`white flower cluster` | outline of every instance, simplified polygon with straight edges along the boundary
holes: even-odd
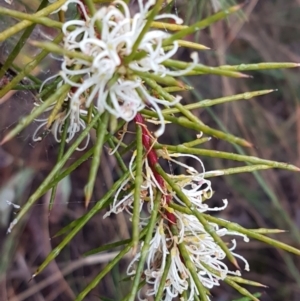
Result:
[[[173,56],[178,50],[178,42],[174,41],[166,52],[162,46],[164,41],[171,35],[167,32],[159,30],[151,30],[145,33],[136,50],[136,54],[143,53],[141,58],[130,61],[127,66],[123,60],[132,53],[133,47],[145,26],[150,7],[155,4],[155,0],[150,0],[144,5],[142,0],[138,0],[139,6],[139,12],[132,17],[126,3],[120,0],[116,0],[109,6],[100,8],[94,16],[90,17],[81,1],[77,0],[68,0],[61,9],[66,10],[71,3],[79,6],[85,20],[72,20],[65,22],[62,29],[64,36],[64,49],[79,52],[92,58],[89,60],[64,57],[60,74],[64,82],[70,84],[75,91],[72,96],[70,110],[78,110],[83,103],[88,108],[94,100],[96,108],[101,112],[106,111],[118,118],[130,121],[135,117],[136,113],[148,105],[156,111],[161,122],[161,126],[155,135],[160,136],[164,130],[163,118],[159,105],[170,106],[172,103],[150,95],[141,78],[135,75],[134,71],[150,72],[161,76],[170,75],[174,76],[183,74],[191,70],[198,61],[197,55],[193,54],[193,63],[184,71],[171,71],[164,66],[163,62]],[[155,17],[155,20],[169,18],[173,19],[177,23],[182,23],[181,19],[171,14],[162,14]],[[81,81],[77,82],[72,79],[76,75],[81,75]],[[179,96],[174,98],[174,104],[180,100]]]
[[[146,266],[144,273],[146,282],[150,287],[145,293],[147,297],[157,294],[160,285],[162,276],[166,266],[167,256],[171,256],[171,265],[169,269],[164,288],[164,301],[169,301],[187,291],[189,301],[194,300],[195,294],[199,294],[194,280],[184,262],[178,246],[180,244],[184,244],[190,260],[196,269],[199,280],[205,288],[209,289],[220,285],[220,281],[225,279],[227,275],[241,276],[239,271],[231,271],[223,261],[227,257],[225,253],[195,216],[174,211],[178,235],[174,236],[171,232],[168,221],[162,217],[154,232],[147,255]],[[200,159],[192,155],[176,154],[168,154],[168,159],[186,169],[188,175],[173,176],[173,180],[180,186],[185,195],[199,212],[205,212],[221,210],[227,208],[227,200],[223,200],[224,206],[211,208],[204,202],[212,196],[211,182],[204,178],[205,173],[203,165]],[[245,242],[249,241],[248,237],[240,233],[221,228],[217,224],[209,223],[210,230],[214,231],[220,238],[226,235],[233,235],[242,236]],[[203,169],[202,173],[197,172],[195,168],[187,165],[176,160],[174,158],[187,156],[196,159],[201,165]],[[236,240],[232,239],[232,245],[229,249],[233,256],[243,261],[245,265],[244,269],[248,272],[249,268],[248,262],[241,256],[235,253],[236,244]],[[130,264],[127,271],[128,275],[135,275],[134,266],[141,256],[139,252]],[[173,195],[173,200],[182,203],[176,195]]]
[[[181,167],[185,168],[189,175],[184,175],[178,176],[170,175],[177,184],[180,185],[185,194],[189,196],[192,203],[196,206],[199,211],[203,212],[209,210],[216,211],[217,210],[222,210],[227,206],[227,201],[224,199],[224,207],[218,208],[212,208],[208,209],[207,205],[203,203],[203,200],[212,197],[211,181],[204,179],[205,170],[202,161],[195,156],[177,153],[167,154],[160,154],[170,161]],[[133,167],[135,163],[136,156],[136,152],[134,152],[129,163],[130,178],[124,181],[116,193],[113,201],[108,212],[103,216],[106,217],[113,213],[118,214],[124,210],[131,215],[133,210],[133,201],[134,187],[130,187],[130,183],[134,183],[135,178],[135,174],[133,170]],[[143,183],[141,187],[140,207],[141,209],[147,196],[148,198],[148,202],[149,212],[151,212],[153,208],[154,194],[154,190],[159,189],[163,195],[164,194],[164,190],[157,181],[149,164],[147,157],[145,157],[142,163],[143,179]],[[177,160],[173,159],[173,157],[189,157],[194,159],[199,163],[203,170],[200,174],[194,167],[186,165]],[[180,203],[182,203],[176,195],[173,197]]]
[[[146,282],[150,287],[145,293],[147,297],[152,296],[156,294],[160,285],[162,276],[166,266],[167,256],[171,256],[171,263],[165,283],[164,290],[164,301],[169,301],[186,291],[188,292],[188,300],[192,301],[199,293],[196,287],[195,282],[184,262],[179,250],[178,244],[183,243],[186,249],[190,260],[196,269],[199,280],[205,288],[210,289],[220,285],[220,281],[225,279],[227,275],[241,276],[239,271],[230,271],[227,266],[223,261],[227,255],[213,239],[200,222],[193,216],[175,212],[175,214],[178,219],[177,226],[180,232],[180,236],[172,236],[171,232],[167,224],[161,220],[155,231],[146,260],[146,268],[144,272]],[[236,232],[230,231],[215,224],[211,223],[209,224],[220,237],[227,235],[239,235],[243,236],[245,242],[249,241],[247,237]],[[241,259],[245,264],[244,269],[249,272],[249,265],[245,258],[235,253],[236,242],[233,238],[230,250],[233,256]],[[127,271],[128,275],[135,275],[133,267],[135,262],[139,260],[140,254],[139,252],[130,264]]]

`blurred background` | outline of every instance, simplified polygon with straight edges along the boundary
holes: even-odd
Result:
[[[102,213],[94,217],[50,265],[33,280],[31,276],[53,248],[61,241],[62,237],[52,237],[62,228],[85,213],[83,190],[89,170],[89,159],[59,185],[53,209],[50,214],[48,210],[49,195],[45,195],[34,207],[26,221],[18,224],[18,230],[6,236],[7,227],[19,208],[7,202],[21,206],[44,179],[56,161],[58,146],[50,135],[37,144],[32,141],[32,135],[38,123],[34,123],[10,142],[0,147],[0,300],[66,301],[71,300],[84,288],[115,255],[114,251],[98,254],[88,259],[83,254],[106,243],[128,238],[131,230],[128,225],[128,216],[120,214],[103,220]],[[254,78],[244,79],[234,79],[212,76],[194,77],[186,80],[196,89],[183,93],[185,103],[262,89],[277,89],[277,91],[264,96],[194,111],[204,123],[244,138],[253,143],[253,148],[243,149],[214,138],[202,147],[221,151],[236,152],[289,163],[300,166],[300,99],[299,69],[247,72]],[[248,0],[242,12],[215,24],[209,28],[186,38],[208,46],[210,50],[199,52],[201,63],[211,66],[265,62],[300,62],[300,0]],[[288,232],[272,236],[295,247],[300,248],[300,175],[287,171],[270,170],[261,172],[234,175],[211,179],[215,193],[212,202],[226,198],[230,201],[228,208],[217,216],[238,223],[247,228],[281,228]],[[249,260],[251,271],[242,275],[247,278],[265,284],[268,288],[248,288],[252,293],[259,292],[263,301],[298,301],[300,293],[300,258],[253,240],[248,244],[238,239],[238,253]],[[37,91],[12,91],[0,100],[0,140],[24,116],[32,111]],[[123,260],[85,300],[119,300],[128,293],[129,286],[125,274],[128,261]],[[223,0],[176,0],[171,9],[189,24],[239,1]],[[90,207],[98,200],[113,183],[117,172],[116,161],[105,152],[97,180],[95,192]],[[176,144],[195,139],[195,132],[169,126],[160,142]],[[211,299],[215,301],[238,300],[240,294],[223,284],[213,290]],[[55,73],[60,63],[49,56],[33,73],[44,79]],[[202,157],[207,170],[221,169],[238,166],[235,162]],[[23,12],[34,12],[40,1],[14,0],[13,7]],[[15,62],[17,67],[22,67],[36,54],[36,50],[27,45]],[[20,35],[0,44],[0,63],[3,63]],[[51,39],[57,32],[37,25],[31,39]],[[0,31],[17,22],[13,19],[0,15]],[[0,87],[9,81],[16,74],[12,71],[0,80]],[[182,59],[189,60],[189,51],[182,49],[179,54]],[[4,0],[0,0],[0,6],[11,7]],[[82,154],[76,152],[68,164]],[[131,9],[136,10],[134,1]]]

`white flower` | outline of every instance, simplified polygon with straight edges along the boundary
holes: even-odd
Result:
[[[166,265],[167,256],[171,256],[171,263],[165,283],[164,288],[164,301],[170,301],[180,295],[186,290],[188,293],[188,301],[194,300],[195,294],[199,294],[194,281],[189,270],[182,259],[178,245],[179,243],[183,243],[190,259],[196,270],[199,280],[205,288],[211,289],[215,286],[219,286],[221,281],[225,279],[227,275],[231,275],[240,276],[240,271],[231,271],[224,262],[226,255],[220,246],[213,239],[196,217],[178,212],[174,212],[177,218],[177,226],[180,233],[178,237],[172,235],[170,230],[164,219],[160,219],[159,223],[154,231],[153,237],[150,243],[150,248],[147,255],[146,266],[144,273],[146,282],[150,288],[145,292],[146,296],[155,296],[161,283],[161,279]],[[211,228],[221,237],[228,235],[239,235],[243,237],[245,242],[249,241],[248,237],[240,233],[230,231],[224,228],[220,228],[217,224],[210,223]],[[236,247],[236,242],[233,238],[232,245],[229,249],[234,256],[242,260],[245,265],[244,269],[249,272],[249,265],[245,258],[233,252]],[[139,252],[130,263],[127,270],[127,275],[135,275],[134,265],[141,257]]]
[[[80,116],[87,116],[87,111],[81,108],[82,104],[80,103],[71,103],[71,107],[67,107],[70,105],[68,103],[70,98],[73,97],[71,91],[64,100],[64,104],[62,106],[61,111],[57,113],[54,120],[48,129],[49,117],[56,104],[56,102],[48,107],[45,111],[46,115],[47,116],[40,118],[34,120],[40,123],[40,124],[36,129],[33,135],[33,141],[40,141],[44,133],[51,131],[56,141],[59,142],[61,141],[60,135],[61,136],[63,132],[63,128],[66,123],[67,118],[69,118],[69,125],[68,125],[66,142],[68,143],[74,138],[76,134],[80,132],[86,128],[86,124]],[[81,148],[77,148],[77,150],[84,150],[87,146],[90,139],[90,135],[88,134],[84,144]],[[41,92],[45,84],[49,79],[42,84],[40,91]],[[58,89],[62,85],[62,81],[57,86]],[[39,103],[35,103],[35,106],[39,106]],[[41,103],[43,101],[40,99]]]
[[[151,30],[146,32],[138,46],[136,53],[145,53],[142,57],[129,62],[129,64],[124,63],[125,58],[132,54],[133,46],[144,28],[150,7],[156,3],[150,0],[144,5],[142,0],[138,0],[140,11],[132,17],[126,2],[119,0],[115,1],[112,5],[100,8],[93,17],[89,17],[83,4],[78,0],[68,0],[61,9],[66,10],[71,3],[78,5],[85,20],[70,20],[63,25],[64,41],[63,47],[67,50],[77,51],[89,56],[93,59],[88,60],[64,57],[60,74],[64,81],[75,88],[70,102],[77,104],[80,99],[85,99],[85,106],[89,107],[93,101],[100,112],[107,111],[111,114],[126,121],[131,121],[139,111],[149,104],[157,113],[162,127],[156,133],[156,137],[164,132],[164,119],[161,113],[160,105],[172,105],[172,103],[150,95],[141,78],[134,74],[134,71],[150,72],[162,76],[168,75],[179,76],[193,69],[198,60],[197,54],[192,54],[193,62],[186,70],[176,71],[170,70],[163,65],[164,61],[173,56],[177,51],[179,46],[176,41],[170,45],[171,49],[167,51],[162,47],[164,41],[171,36],[168,32],[157,30]],[[171,14],[164,14],[155,16],[155,20],[164,18],[171,18],[177,23],[182,23],[181,19]],[[82,82],[76,82],[71,78],[75,75],[81,75]],[[175,97],[173,104],[180,101],[180,97]],[[97,32],[99,22],[101,26],[101,31]],[[73,68],[78,65],[81,68]]]
[[[202,261],[211,266],[215,270],[219,272],[219,279],[223,279],[228,274],[239,274],[239,270],[234,272],[229,271],[222,261],[226,256],[225,252],[221,248],[213,239],[211,235],[205,230],[203,226],[195,216],[176,212],[175,214],[177,218],[180,235],[179,240],[185,243],[186,246],[191,255],[192,260],[199,269],[203,269],[201,262]],[[208,223],[211,228],[218,236],[222,237],[226,235],[235,235],[242,236],[245,242],[249,241],[247,236],[237,232],[228,230],[224,228],[219,228],[218,224]],[[232,252],[232,254],[245,262],[245,270],[249,271],[249,266],[246,260],[239,255]],[[235,240],[232,240],[233,246],[229,249],[232,251],[236,248],[236,244]],[[208,276],[209,271],[206,271]]]
[[[205,288],[209,289],[220,285],[220,281],[224,280],[229,275],[240,276],[240,271],[231,271],[224,262],[226,254],[223,250],[210,234],[212,230],[220,237],[231,235],[240,236],[247,242],[249,241],[248,237],[241,233],[229,230],[225,228],[221,228],[216,224],[207,222],[210,228],[208,232],[194,215],[190,215],[175,211],[171,211],[175,217],[178,236],[174,236],[169,229],[169,223],[162,212],[159,223],[154,231],[146,261],[146,267],[144,272],[146,283],[150,288],[145,292],[146,296],[156,295],[161,282],[161,278],[165,269],[166,265],[167,256],[171,256],[171,265],[168,272],[164,287],[164,301],[170,301],[187,291],[189,301],[194,300],[195,294],[199,294],[198,290],[189,270],[186,266],[180,253],[178,244],[184,244],[189,258],[196,270],[199,280]],[[211,208],[205,201],[212,196],[211,182],[203,178],[206,173],[202,161],[195,156],[186,154],[166,154],[166,152],[159,153],[165,158],[185,169],[186,173],[180,176],[168,175],[181,187],[182,191],[193,205],[195,211],[204,212],[224,210],[228,204],[227,200],[223,200],[224,205],[220,207],[215,207]],[[249,265],[245,258],[235,252],[236,246],[236,239],[231,240],[232,245],[228,247],[233,256],[243,261],[245,270],[249,272]],[[196,160],[202,169],[200,173],[196,168],[196,164],[190,166],[177,160],[181,157],[188,157]],[[140,257],[140,253],[138,253],[130,264],[128,270],[129,275],[135,274],[133,267]],[[151,175],[148,178],[150,185],[159,189],[159,185],[153,181]],[[173,194],[173,200],[185,205],[176,194]],[[130,166],[130,170],[132,170],[134,159],[133,155]],[[160,206],[169,210],[167,203]],[[143,227],[147,223],[141,223]],[[132,171],[132,179],[134,175]]]
[[[164,158],[165,158],[179,166],[185,169],[185,173],[180,175],[168,175],[175,183],[179,185],[184,193],[192,204],[196,206],[194,207],[201,212],[210,211],[219,211],[225,209],[227,205],[227,200],[223,200],[224,205],[221,207],[210,208],[205,202],[208,199],[214,194],[211,187],[211,182],[207,179],[204,178],[207,173],[201,160],[197,157],[189,154],[175,153],[172,154],[163,154]],[[195,164],[192,166],[186,164],[179,161],[173,158],[179,158],[181,157],[185,157],[194,159],[202,169],[200,172],[194,166],[198,166]],[[184,204],[177,195],[174,195],[174,197],[180,204]]]
[[[151,289],[147,290],[146,295],[149,296],[155,295],[159,287],[161,278],[164,271],[166,260],[167,254],[169,254],[168,248],[171,240],[166,237],[165,232],[163,219],[161,219],[155,230],[154,235],[150,243],[150,250],[149,250],[146,262],[146,268],[144,272],[146,278],[146,282],[151,286]],[[133,259],[128,266],[127,271],[127,275],[135,275],[134,264],[140,259],[140,253],[137,253]],[[142,250],[143,245],[142,243],[141,248]]]
[[[104,219],[112,213],[117,214],[124,211],[124,210],[131,215],[133,211],[134,191],[134,187],[135,173],[133,167],[135,161],[136,155],[136,150],[133,154],[129,164],[130,177],[123,182],[120,187],[115,194],[113,202],[110,206],[110,210],[104,215]],[[147,209],[150,214],[153,209],[154,193],[154,189],[158,189],[163,193],[164,193],[163,189],[159,185],[154,175],[152,170],[149,165],[147,157],[143,159],[142,172],[143,182],[141,187],[140,200],[140,211],[141,211],[145,202],[147,205]],[[144,218],[140,218],[140,225],[143,226],[147,223],[148,217]]]

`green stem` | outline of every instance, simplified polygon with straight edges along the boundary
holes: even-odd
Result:
[[[279,69],[292,68],[299,67],[300,65],[299,63],[285,62],[281,63],[273,62],[270,62],[266,63],[249,64],[231,65],[227,65],[219,66],[220,69],[234,71],[241,71],[258,70],[262,70]]]
[[[86,295],[94,288],[96,287],[101,280],[125,255],[132,248],[133,242],[131,242],[102,270],[92,281],[77,297],[74,301],[78,301],[85,300]],[[148,229],[148,227],[147,226],[140,234],[140,238],[142,238],[145,234]]]
[[[212,106],[229,102],[234,101],[240,100],[251,99],[251,98],[263,95],[273,92],[275,90],[262,90],[258,91],[255,91],[238,94],[214,99],[208,99],[202,100],[198,102],[186,105],[183,105],[183,108],[187,110],[191,110],[206,107]],[[174,114],[179,112],[181,111],[177,108],[172,108],[168,109],[162,110],[162,113],[167,114]]]
[[[30,22],[35,24],[31,25],[28,29],[32,27],[31,26],[35,27],[36,24],[40,24],[48,27],[61,29],[63,24],[62,23],[43,16],[37,16],[36,14],[32,15],[9,9],[2,7],[0,7],[0,15],[4,15],[23,20],[32,21]],[[47,0],[40,3],[45,5],[39,7],[38,11],[45,6],[48,2],[48,0]]]
[[[254,301],[259,301],[259,299],[258,299],[247,290],[239,285],[237,283],[230,279],[226,277],[224,280],[225,284],[226,283],[239,292],[240,294],[245,296],[249,298]]]
[[[242,7],[239,5],[237,5],[230,8],[229,8],[225,11],[221,11],[211,16],[192,25],[187,28],[181,30],[172,35],[172,36],[164,41],[163,46],[166,46],[170,44],[174,41],[181,39],[197,31],[205,28],[214,23],[227,17],[231,14],[234,13],[240,9]]]
[[[114,157],[115,157],[117,161],[119,166],[124,174],[125,171],[126,173],[128,169],[122,157],[118,151],[115,151],[114,153]],[[110,137],[109,139],[108,137],[108,143],[111,149],[114,149],[115,148],[115,144],[113,140],[114,139]]]
[[[210,74],[224,76],[236,78],[245,78],[249,77],[249,76],[239,72],[221,69],[218,67],[214,67],[206,66],[201,64],[197,64],[193,69],[193,70],[186,73],[185,76],[194,75],[201,75]],[[170,60],[167,60],[162,63],[164,66],[173,68],[181,70],[187,69],[192,63],[182,62],[183,61],[168,59]]]
[[[40,88],[40,84],[32,85],[24,85],[20,84],[22,85],[18,85],[14,87],[14,90],[25,91],[32,90],[36,90]]]
[[[37,55],[35,59],[34,59],[26,65],[22,71],[15,77],[14,77],[12,81],[1,90],[0,91],[0,98],[2,97],[11,90],[13,90],[14,86],[18,84],[27,74],[30,74],[33,69],[38,66],[43,59],[47,56],[49,52],[45,50],[43,50]],[[60,34],[54,39],[53,43],[57,43],[57,44],[62,40],[63,36],[64,35]]]
[[[6,60],[1,68],[0,73],[0,79],[4,76],[5,72],[12,66],[13,62],[23,47],[29,37],[34,29],[36,25],[37,24],[32,24],[31,26],[26,29],[15,46],[14,47]],[[3,7],[0,7],[0,14],[9,15],[6,11],[11,11],[20,14],[20,12],[14,10],[10,10]],[[48,3],[48,0],[43,0],[37,10],[39,11],[45,7]]]
[[[188,110],[184,108],[184,106],[178,103],[175,106],[182,114],[192,122],[198,125],[202,132],[208,135],[214,136],[232,143],[238,143],[243,145],[244,146],[250,147],[252,145],[247,141],[243,139],[239,138],[238,138],[230,134],[211,128],[204,124],[192,113]]]
[[[42,195],[51,188],[55,186],[57,183],[77,169],[77,167],[87,160],[92,156],[94,152],[95,146],[94,146],[91,148],[85,153],[76,161],[70,166],[61,173],[58,174],[55,178],[55,179],[50,182],[41,193],[41,195]]]
[[[59,146],[59,150],[57,158],[57,164],[62,158],[64,153],[65,147],[68,131],[70,121],[68,117],[67,120],[65,120],[63,132],[61,138],[60,144]],[[53,188],[51,192],[51,195],[49,203],[49,211],[51,211],[53,206],[56,194],[57,188],[59,181]]]
[[[289,252],[295,254],[299,256],[300,254],[300,250],[291,246],[268,237],[259,233],[255,231],[243,228],[243,227],[236,223],[231,222],[211,216],[212,215],[204,214],[203,212],[203,215],[207,221],[217,224],[227,229],[232,231],[241,233],[247,236],[258,240],[275,247]],[[168,206],[176,210],[186,214],[193,214],[191,210],[188,208],[172,203],[171,202]]]
[[[136,160],[136,166],[134,184],[135,182],[134,195],[134,202],[132,222],[132,230],[133,244],[133,248],[134,252],[136,251],[139,237],[139,232],[140,210],[141,188],[143,181],[142,169],[143,165],[143,153],[142,132],[141,125],[140,125],[136,123],[136,139],[137,143]]]
[[[208,301],[208,299],[205,288],[198,277],[196,269],[190,258],[190,256],[183,242],[177,245],[180,252],[180,255],[183,259],[184,263],[186,267],[189,271],[190,272],[200,296],[200,300],[203,301]],[[170,227],[173,234],[174,235],[178,236],[178,231],[177,229],[174,225]]]
[[[247,285],[255,286],[260,287],[266,287],[266,286],[258,282],[253,281],[245,279],[241,277],[235,276],[227,276],[225,277],[235,282],[240,283]]]
[[[94,152],[95,146],[94,146],[85,153],[76,161],[70,166],[61,173],[52,181],[41,191],[41,195],[40,196],[53,187],[60,181],[65,177],[67,176],[85,161],[89,159],[93,154]],[[111,137],[111,134],[107,134],[105,140],[105,141]],[[127,172],[128,170],[126,166],[125,167],[124,172]],[[122,126],[121,124],[120,127]]]
[[[87,207],[89,203],[92,196],[93,191],[97,174],[101,159],[101,157],[103,149],[103,143],[104,145],[106,131],[109,117],[109,115],[106,111],[103,115],[103,118],[98,120],[97,134],[97,138],[91,165],[88,181],[85,187],[85,203],[86,207]]]
[[[83,140],[88,134],[91,129],[94,125],[98,121],[100,114],[99,114],[94,117],[94,118],[90,124],[88,124],[84,130],[79,136],[73,143],[68,150],[64,155],[60,161],[55,165],[50,173],[47,177],[41,184],[38,188],[31,196],[26,203],[22,208],[15,219],[14,219],[9,228],[8,232],[10,232],[16,223],[25,215],[38,199],[41,195],[41,193],[49,183],[53,180],[57,173],[59,173],[62,168],[72,154]]]
[[[181,144],[186,147],[191,147],[196,146],[202,144],[211,140],[211,137],[202,137],[204,138],[199,138],[188,142]]]
[[[37,107],[27,116],[21,119],[17,126],[6,135],[0,143],[0,145],[3,144],[8,141],[14,137],[21,131],[25,128],[35,119],[41,114],[51,105],[56,101],[62,97],[65,97],[70,88],[70,86],[66,84],[65,84],[59,88],[44,102],[43,102]]]
[[[144,265],[150,246],[150,242],[153,235],[154,228],[156,224],[157,220],[157,215],[160,207],[161,201],[161,193],[159,190],[154,201],[154,205],[153,209],[151,213],[151,217],[148,224],[148,228],[145,239],[143,242],[143,246],[141,251],[139,260],[135,275],[133,282],[133,285],[129,296],[128,301],[134,301],[136,297],[138,289],[139,282],[141,278],[143,270],[144,270]]]
[[[105,251],[110,251],[115,248],[125,245],[131,242],[133,240],[129,239],[125,239],[125,240],[118,241],[113,243],[107,244],[103,246],[96,248],[84,253],[84,256],[87,256],[99,253]]]
[[[7,29],[0,33],[0,42],[4,41],[5,40],[14,35],[20,31],[28,27],[34,23],[28,20],[24,20]],[[66,1],[67,0],[59,0],[48,6],[47,7],[39,11],[35,14],[32,16],[38,17],[42,17],[50,15],[53,12],[61,7]]]
[[[88,11],[92,17],[93,16],[97,13],[97,10],[94,4],[93,0],[84,0],[84,2],[88,8]],[[102,25],[100,21],[98,20],[97,19],[95,23],[99,34],[101,34],[102,29]]]
[[[271,167],[285,169],[299,172],[300,168],[290,164],[286,163],[262,159],[252,156],[241,155],[233,153],[224,152],[212,150],[193,148],[186,147],[182,145],[172,146],[174,145],[164,145],[156,143],[154,146],[155,149],[166,149],[175,153],[184,153],[197,155],[202,156],[214,157],[238,161],[247,162],[253,164],[259,164],[271,166]]]
[[[274,168],[271,166],[260,164],[256,164],[258,165],[248,165],[240,167],[233,168],[223,169],[207,172],[204,176],[205,178],[209,178],[219,176],[236,174],[239,173],[252,172],[260,170],[264,170]]]
[[[151,79],[154,81],[164,85],[168,87],[173,86],[184,89],[186,88],[190,88],[190,87],[183,84],[183,83],[171,76],[166,75],[163,77],[157,74],[149,73],[147,73],[146,77]],[[133,71],[135,75],[140,76],[138,77],[143,77],[145,76],[145,72],[135,71]]]
[[[184,108],[181,104],[177,103],[175,106],[181,113],[190,120],[181,119],[181,123],[183,121],[190,125],[188,127],[196,128],[200,131],[208,135],[211,135],[224,140],[228,141],[232,143],[237,143],[244,146],[251,146],[251,144],[245,140],[234,136],[230,134],[217,130],[211,128],[204,124],[195,116],[189,111]],[[164,99],[170,102],[174,102],[174,96],[168,93],[159,85],[156,82],[145,76],[141,78],[143,78],[144,82],[152,88],[157,93]],[[170,116],[163,113],[164,118],[169,121],[171,121],[176,123],[180,122],[180,118]],[[142,110],[142,113],[147,112],[148,115],[156,116],[158,115],[154,112]]]
[[[158,288],[157,292],[155,296],[155,300],[153,301],[160,301],[162,300],[162,296],[166,286],[168,273],[171,265],[171,259],[172,261],[171,254],[168,254],[167,256],[165,265],[163,273],[160,280],[160,284]]]
[[[117,180],[111,188],[104,196],[101,200],[99,200],[91,210],[82,217],[82,218],[68,234],[58,246],[53,249],[44,261],[39,267],[36,271],[34,275],[31,277],[34,277],[38,275],[42,270],[44,270],[49,263],[58,256],[61,251],[73,238],[83,227],[92,217],[107,205],[107,202],[126,179],[129,175],[129,173],[125,173],[118,181]]]
[[[42,83],[42,81],[35,76],[30,74],[27,75],[27,76],[30,80],[36,84],[38,84],[40,86]],[[21,68],[13,63],[12,62],[11,67],[14,71],[21,72],[22,70],[22,68]],[[25,86],[24,84],[23,86]],[[1,70],[2,72],[2,69]]]
[[[172,180],[164,171],[158,164],[156,164],[155,169],[164,179],[170,186],[172,189],[180,199],[191,210],[191,214],[195,216],[203,226],[205,230],[213,239],[220,247],[225,253],[228,259],[238,268],[239,268],[238,264],[236,260],[231,252],[226,245],[215,231],[207,221],[201,212],[199,212],[184,193],[180,187],[175,183]]]
[[[124,62],[127,63],[131,62],[134,58],[137,53],[138,48],[140,44],[140,43],[147,32],[148,32],[152,22],[157,15],[163,4],[163,1],[165,0],[157,0],[155,4],[155,5],[150,13],[147,18],[147,20],[141,31],[139,35],[135,41],[131,52],[128,56],[124,58]]]
[[[193,122],[188,119],[185,117],[179,116],[181,117],[176,117],[165,114],[163,114],[163,116],[166,121],[170,121],[172,123],[177,124],[183,127],[188,128],[195,130],[199,132],[202,132],[208,135],[211,135],[215,137],[229,142],[235,145],[236,144],[247,147],[250,147],[251,145],[249,142],[244,139],[235,136],[209,127],[204,124],[198,123]],[[158,113],[148,110],[144,109],[140,111],[143,115],[156,118],[158,117]]]
[[[47,51],[48,52],[55,53],[61,55],[66,56],[69,58],[75,58],[88,62],[93,62],[93,57],[80,52],[79,51],[69,50],[63,48],[56,43],[54,42],[47,42],[31,41],[30,44],[36,47],[41,48]]]

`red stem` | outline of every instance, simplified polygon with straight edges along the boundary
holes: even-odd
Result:
[[[81,17],[81,19],[82,19],[86,21],[85,16],[80,5],[77,4],[77,8],[79,13]],[[89,13],[89,11],[87,7],[84,2],[84,1],[81,0],[81,1],[84,6],[87,13],[88,15]]]
[[[156,169],[155,171],[155,166],[158,162],[158,158],[155,150],[153,149],[152,144],[152,139],[146,126],[144,119],[140,113],[136,113],[138,114],[135,117],[135,122],[142,125],[142,142],[147,154],[149,165],[153,173],[156,180],[162,189],[165,190],[165,182],[161,175],[157,173]],[[175,224],[176,222],[176,216],[172,213],[166,211],[166,215],[168,220],[170,224]],[[168,205],[171,201],[171,195],[167,194],[169,195],[166,195],[166,201]]]

